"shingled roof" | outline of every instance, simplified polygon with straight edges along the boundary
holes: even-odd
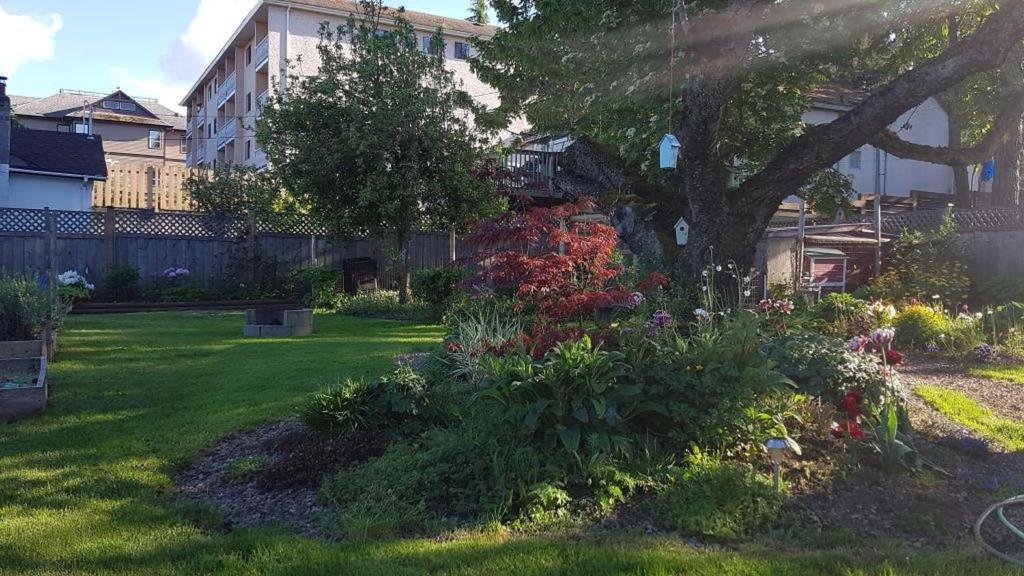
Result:
[[[11,171],[43,172],[97,180],[106,180],[107,171],[102,140],[100,136],[60,132],[46,130],[16,129],[11,130]]]
[[[12,95],[12,110],[16,116],[34,117],[71,117],[80,118],[85,115],[82,109],[85,104],[92,105],[95,119],[118,122],[124,122],[166,127],[179,130],[185,130],[185,117],[150,99],[132,98],[120,91],[108,94],[63,90],[50,96],[38,98]],[[103,109],[99,103],[113,97],[129,100],[137,104],[140,114],[127,114]]]

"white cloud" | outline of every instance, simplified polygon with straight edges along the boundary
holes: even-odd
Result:
[[[54,44],[55,36],[63,26],[63,20],[60,14],[54,13],[37,18],[27,14],[14,14],[6,12],[0,6],[0,75],[13,76],[22,65],[31,62],[43,62],[53,58],[55,50]]]
[[[197,12],[186,31],[181,37],[182,44],[187,48],[195,52],[206,62],[212,60],[241,23],[243,19],[256,4],[258,0],[200,0]]]
[[[184,82],[174,82],[157,75],[137,75],[119,67],[110,67],[110,75],[121,89],[130,96],[155,98],[163,105],[184,115],[185,110],[178,105],[184,97],[190,85]]]

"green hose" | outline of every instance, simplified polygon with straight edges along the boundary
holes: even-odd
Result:
[[[1024,566],[1024,559],[1019,558],[1005,553],[998,550],[985,541],[982,535],[981,530],[982,526],[994,512],[1001,523],[1015,535],[1022,540],[1024,540],[1024,530],[1017,526],[1006,517],[1004,511],[1007,507],[1018,506],[1024,506],[1024,495],[1020,495],[995,504],[989,507],[978,519],[974,526],[974,533],[979,542],[984,549],[991,554],[1003,560],[1019,565]]]

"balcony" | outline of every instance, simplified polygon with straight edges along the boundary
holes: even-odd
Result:
[[[218,108],[224,105],[228,99],[235,95],[236,87],[236,74],[232,71],[220,84],[217,90],[217,103]]]
[[[256,46],[254,52],[253,59],[255,63],[255,69],[259,70],[268,62],[269,56],[269,37],[264,37]]]
[[[186,137],[191,137],[193,130],[195,119],[191,117],[187,119],[186,126]]]
[[[543,197],[551,196],[554,191],[554,182],[561,170],[561,153],[526,150],[518,150],[507,153],[501,160],[501,169],[499,178],[502,182],[503,186],[519,195]]]
[[[237,123],[234,117],[226,120],[217,134],[217,149],[219,150],[225,147],[229,143],[234,141],[237,131]]]
[[[261,116],[263,107],[266,105],[269,99],[269,89],[262,93],[257,96],[256,101],[256,113],[257,117]]]
[[[205,161],[206,151],[206,144],[204,140],[199,140],[199,142],[195,144],[195,150],[191,158],[188,163],[191,166]]]

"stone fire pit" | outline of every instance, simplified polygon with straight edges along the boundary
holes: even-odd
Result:
[[[48,397],[46,348],[42,340],[34,341],[0,342],[0,421],[13,421],[36,415],[45,409]]]
[[[313,311],[309,309],[296,309],[270,308],[246,309],[246,319],[244,329],[244,337],[284,337],[307,336],[313,334]]]

